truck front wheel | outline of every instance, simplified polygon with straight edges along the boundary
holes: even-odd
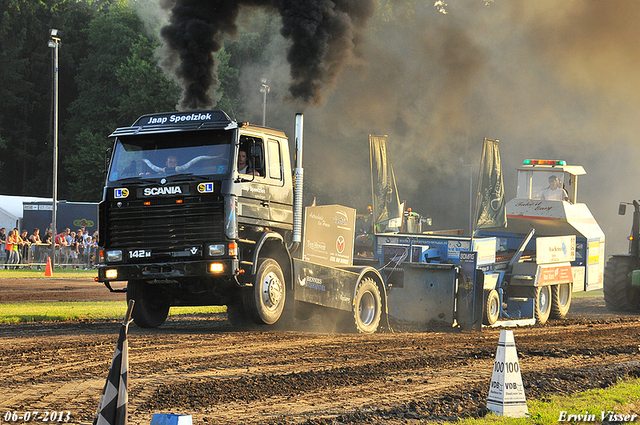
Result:
[[[355,296],[353,312],[356,328],[359,333],[374,333],[378,328],[380,322],[382,310],[382,304],[380,292],[373,279],[367,277],[362,280],[358,286]]]
[[[534,310],[536,322],[541,324],[545,324],[548,320],[550,316],[551,310],[552,299],[551,294],[551,290],[550,286],[541,286],[543,287],[538,287],[536,291],[535,306]]]
[[[564,319],[568,312],[570,307],[572,296],[572,285],[570,282],[565,284],[552,285],[551,290],[552,296],[551,317],[557,319]]]
[[[258,270],[255,276],[253,287],[245,288],[243,294],[245,305],[247,312],[253,321],[258,324],[265,324],[270,325],[276,323],[283,313],[286,297],[286,283],[280,266],[274,259],[260,259]]]
[[[133,298],[135,302],[132,312],[132,317],[136,325],[142,328],[154,328],[158,327],[164,323],[168,315],[170,304],[168,300],[162,292],[161,288],[157,285],[151,285],[144,281],[133,280],[128,282],[127,289],[127,302]]]

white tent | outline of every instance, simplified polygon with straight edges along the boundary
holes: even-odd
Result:
[[[23,214],[23,202],[51,201],[51,198],[45,198],[21,196],[0,195],[0,228],[5,227],[8,231],[14,228],[21,229]]]

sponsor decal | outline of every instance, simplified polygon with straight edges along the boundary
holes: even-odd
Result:
[[[545,267],[541,267],[539,279],[539,284],[556,284],[572,282],[573,278],[572,270],[570,264],[565,266]]]
[[[342,254],[345,248],[345,240],[343,236],[341,235],[339,235],[336,241],[336,249],[338,253]]]
[[[183,194],[182,190],[180,186],[170,186],[166,187],[161,187],[145,188],[143,192],[144,197],[145,196],[169,195],[178,194]]]
[[[308,240],[307,243],[307,247],[312,250],[319,251],[326,251],[326,246],[324,242],[318,241],[312,241]]]
[[[201,183],[199,184],[197,189],[199,193],[212,193],[214,190],[214,183],[212,182],[207,182],[205,183]]]
[[[323,284],[323,282],[321,278],[319,278],[311,276],[306,276],[306,277],[302,279],[298,275],[297,279],[300,286],[323,291],[326,291],[326,287]]]
[[[129,195],[129,190],[126,188],[115,188],[114,191],[114,198],[119,199],[123,199],[128,197]]]
[[[348,218],[346,213],[342,211],[336,211],[337,216],[339,217],[334,216],[333,218],[333,222],[339,225],[348,226]]]
[[[73,221],[74,228],[75,227],[86,227],[84,228],[90,227],[94,227],[95,224],[93,220],[85,219],[77,219]]]

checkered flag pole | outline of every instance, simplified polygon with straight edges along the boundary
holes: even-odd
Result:
[[[128,377],[128,346],[127,337],[128,327],[131,321],[131,315],[134,304],[134,300],[130,300],[124,322],[122,324],[119,336],[114,354],[107,378],[93,423],[93,425],[127,425],[128,421],[127,409],[128,397],[127,391]]]

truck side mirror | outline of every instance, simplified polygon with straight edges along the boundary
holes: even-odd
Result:
[[[113,148],[108,148],[105,152],[105,156],[104,160],[105,160],[104,164],[104,168],[103,172],[105,176],[107,175],[110,163],[110,161],[112,153]]]
[[[618,211],[619,216],[620,215],[625,215],[626,211],[626,204],[624,203],[620,203]]]

